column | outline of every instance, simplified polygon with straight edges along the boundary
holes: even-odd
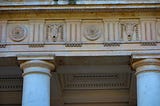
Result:
[[[22,106],[50,106],[50,79],[51,75],[50,71],[53,70],[54,70],[55,66],[51,63],[43,60],[38,60],[34,59],[36,60],[29,60],[24,62],[20,64],[20,66],[23,70],[23,89],[22,102]]]
[[[132,67],[136,70],[137,84],[137,106],[160,106],[160,60],[155,58],[145,58],[143,59],[137,59],[137,61],[133,62]],[[146,57],[148,56],[143,56]],[[150,55],[149,57],[151,57]]]

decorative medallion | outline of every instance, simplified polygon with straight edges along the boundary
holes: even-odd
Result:
[[[125,25],[126,34],[128,35],[132,35],[131,36],[134,34],[134,30],[137,24],[135,23],[127,23],[123,24]]]
[[[136,22],[125,22],[121,23],[122,25],[128,40],[129,41],[138,40],[139,39],[138,34],[138,23]]]
[[[12,39],[13,41],[17,41],[17,42],[21,41],[25,39],[27,35],[27,29],[23,26],[18,25],[12,28],[9,36],[11,40]]]
[[[101,35],[101,31],[100,28],[94,25],[90,25],[84,28],[84,35],[86,39],[93,41],[98,39],[98,37],[99,39]]]
[[[61,24],[51,24],[50,26],[49,24],[47,28],[48,36],[51,40],[52,38],[52,41],[56,42],[57,41],[63,41],[63,25]]]

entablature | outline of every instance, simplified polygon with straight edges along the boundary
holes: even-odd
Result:
[[[44,44],[42,45],[48,44],[46,45],[55,44],[66,45],[69,44],[74,46],[74,44],[103,44],[106,46],[121,46],[118,44],[124,44],[141,43],[143,47],[147,45],[151,46],[155,46],[160,40],[160,34],[159,30],[160,24],[160,19],[158,18],[121,18],[113,19],[109,18],[106,18],[102,19],[81,19],[77,20],[59,19],[47,20],[43,19],[20,20],[1,20],[0,23],[0,30],[1,36],[0,41],[1,43],[12,44]]]
[[[54,12],[55,16],[56,17],[40,18],[33,17],[31,18],[18,17],[14,19],[9,18],[3,19],[5,17],[1,17],[0,24],[0,49],[2,57],[6,54],[7,55],[10,53],[16,55],[16,53],[39,52],[43,53],[44,52],[49,53],[47,52],[52,52],[52,53],[60,56],[69,55],[78,55],[80,56],[87,55],[87,56],[94,52],[95,52],[95,55],[115,55],[123,55],[129,55],[135,52],[147,52],[152,53],[154,52],[159,53],[160,49],[159,50],[160,42],[160,16],[156,16],[153,14],[149,14],[143,17],[138,15],[133,17],[129,16],[122,17],[123,12],[119,17],[116,13],[110,16],[105,16],[104,13],[94,14],[93,12],[92,17],[86,18],[87,13],[79,14],[78,19],[73,16],[68,16],[70,13],[63,15],[60,13],[59,19]],[[85,14],[84,18],[81,16]],[[37,14],[41,16],[41,13]],[[99,16],[97,19],[97,14]]]

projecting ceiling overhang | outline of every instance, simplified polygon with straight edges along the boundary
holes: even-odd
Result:
[[[110,11],[154,11],[159,11],[160,9],[160,3],[137,3],[123,4],[119,3],[119,4],[88,4],[84,4],[74,5],[76,4],[70,5],[58,5],[44,4],[38,5],[32,4],[28,5],[24,4],[13,4],[15,5],[7,4],[2,4],[4,3],[0,4],[0,10],[1,12],[6,11],[4,12],[8,11],[12,12],[19,11],[31,12],[32,11],[44,11],[61,12],[89,12]]]

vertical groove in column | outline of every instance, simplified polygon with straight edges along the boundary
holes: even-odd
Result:
[[[2,42],[2,24],[0,22],[0,42]]]
[[[75,23],[71,23],[72,28],[71,26],[72,30],[71,28],[71,37],[72,35],[71,39],[72,38],[71,42],[75,42]]]
[[[150,41],[151,39],[151,33],[150,22],[146,22],[146,29],[145,27],[146,35],[146,41]]]
[[[81,42],[81,23],[79,22],[77,22],[77,29],[76,27],[77,33],[77,42]]]
[[[75,23],[75,42],[79,41],[77,39],[78,32],[77,31],[77,23]]]
[[[70,34],[69,37],[70,39],[69,40],[71,43],[72,39],[72,25],[73,24],[69,23],[70,31],[69,29]]]
[[[1,24],[1,42],[6,42],[7,38],[7,21],[2,21],[0,22]]]
[[[141,23],[141,31],[142,35],[141,33],[142,37],[142,41],[146,41],[146,29],[145,22],[143,20]]]
[[[115,22],[115,41],[119,41],[119,31],[118,22]]]
[[[35,29],[34,33],[35,31],[34,36],[34,42],[38,42],[38,37],[39,31],[39,27],[38,23],[36,23],[34,24],[35,28]]]
[[[40,25],[40,32],[39,37],[40,35],[39,40],[39,42],[43,42],[44,40],[44,36],[43,38],[44,34],[43,31],[44,33],[44,24],[42,22]]]

